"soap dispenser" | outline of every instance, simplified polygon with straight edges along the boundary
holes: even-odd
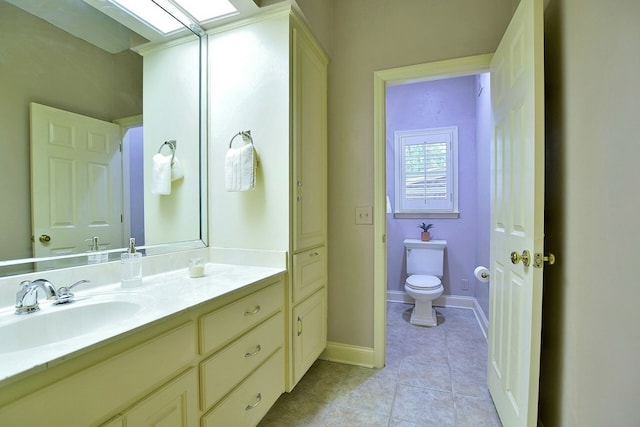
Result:
[[[99,241],[99,236],[95,236],[90,239],[86,239],[87,242],[89,242],[89,249],[87,253],[88,264],[94,264],[106,262],[108,261],[108,253],[100,252]]]
[[[127,251],[121,255],[122,273],[122,281],[121,283],[122,287],[127,288],[135,287],[141,285],[142,275],[142,254],[136,251],[135,244],[135,238],[129,238],[129,246]]]

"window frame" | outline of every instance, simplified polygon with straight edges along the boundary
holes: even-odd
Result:
[[[447,126],[421,129],[394,131],[394,143],[395,195],[394,218],[459,218],[458,191],[458,126]],[[449,199],[446,203],[446,207],[430,207],[422,209],[409,206],[413,203],[405,197],[405,152],[404,147],[408,145],[418,145],[415,140],[424,140],[423,144],[446,142],[447,149],[446,159],[447,163],[446,172]]]

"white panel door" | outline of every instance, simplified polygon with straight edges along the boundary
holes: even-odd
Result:
[[[120,150],[121,131],[119,125],[38,104],[31,103],[31,153],[32,229],[34,236],[34,256],[39,257],[83,253],[89,249],[87,239],[98,236],[101,249],[123,247],[122,210],[122,154]],[[50,236],[50,241],[41,241],[39,236]]]
[[[491,85],[494,122],[494,140],[492,146],[492,178],[491,201],[492,205],[490,321],[488,373],[488,386],[503,425],[512,427],[521,426],[536,426],[537,419],[542,300],[542,269],[533,267],[534,253],[543,253],[544,171],[543,8],[542,0],[522,0],[493,58],[491,65]],[[511,259],[511,252],[521,256],[524,250],[530,252],[531,264],[525,267],[523,260]]]

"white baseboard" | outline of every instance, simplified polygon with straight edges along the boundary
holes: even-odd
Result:
[[[486,340],[487,339],[488,321],[477,300],[475,297],[452,295],[442,295],[434,301],[433,305],[437,306],[470,309],[473,311],[479,326]]]
[[[330,361],[360,366],[372,368],[374,365],[374,348],[356,346],[333,342],[328,342],[325,351],[320,355],[320,359]],[[470,309],[473,311],[486,340],[487,337],[488,325],[488,321],[476,298],[472,297],[452,295],[442,295],[434,301],[434,306]],[[413,304],[415,300],[402,291],[387,291],[387,302],[393,302]]]
[[[366,367],[370,368],[374,367],[374,355],[373,348],[355,346],[332,342],[328,342],[326,348],[319,358],[324,360],[348,364]]]
[[[475,297],[474,308],[474,312],[475,314],[484,336],[486,341],[488,335],[489,321],[486,316],[483,310]]]
[[[387,290],[387,301],[389,302],[393,302],[413,304],[415,300],[403,291],[399,291]]]
[[[434,299],[433,305],[436,306],[458,308],[474,309],[475,297],[462,296],[454,295],[442,295],[435,300]]]

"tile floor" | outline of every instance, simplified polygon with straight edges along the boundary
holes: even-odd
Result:
[[[319,360],[314,364],[292,392],[283,394],[259,425],[283,427],[314,426],[391,426],[395,427],[424,426],[474,426],[501,426],[486,386],[486,369],[487,345],[472,310],[464,309],[437,307],[439,327],[429,328],[411,325],[408,321],[412,304],[388,303],[387,322],[387,349],[386,366],[381,369],[372,369]]]

